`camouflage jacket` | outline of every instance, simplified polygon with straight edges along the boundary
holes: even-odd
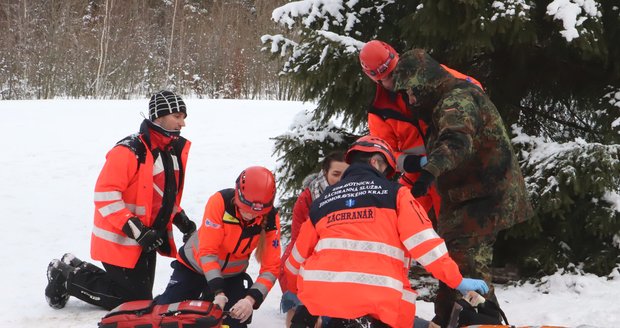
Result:
[[[410,108],[429,125],[424,141],[428,152],[428,164],[423,168],[436,177],[437,188],[442,199],[438,230],[445,239],[493,234],[530,218],[533,213],[517,158],[499,113],[487,95],[482,90],[470,83],[460,81],[451,76],[433,59],[424,51],[415,49],[402,55],[394,74],[396,90],[406,90],[410,97],[415,97],[417,105]]]

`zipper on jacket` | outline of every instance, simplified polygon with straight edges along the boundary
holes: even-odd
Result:
[[[243,231],[243,227],[242,230],[242,232],[237,242],[235,247],[232,252],[228,253],[225,260],[223,266],[222,264],[221,270],[224,270],[228,262],[231,255],[231,254],[235,253],[238,249],[242,240]],[[239,225],[241,225],[240,223]]]
[[[246,246],[242,251],[242,253],[244,253],[250,248],[251,244],[252,241],[254,236],[252,235],[249,239],[249,240]]]
[[[228,253],[224,262],[222,266],[221,267],[221,271],[223,271],[227,265],[228,262],[230,257],[231,253]]]

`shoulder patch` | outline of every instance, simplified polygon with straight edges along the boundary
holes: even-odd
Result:
[[[221,228],[221,225],[214,222],[207,218],[204,223],[205,227],[210,228],[217,229]]]
[[[239,219],[238,219],[227,212],[225,212],[223,218],[223,222],[226,223],[236,224],[240,223]]]

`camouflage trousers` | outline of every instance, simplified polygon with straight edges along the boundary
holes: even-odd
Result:
[[[483,297],[497,302],[492,283],[491,263],[493,258],[493,246],[496,236],[494,235],[485,235],[483,236],[473,236],[463,237],[445,241],[451,257],[458,265],[463,277],[483,279],[489,285],[489,292]],[[446,327],[449,322],[452,309],[456,300],[461,299],[461,293],[440,282],[436,297],[434,304],[435,312],[435,316],[432,321],[442,327]]]

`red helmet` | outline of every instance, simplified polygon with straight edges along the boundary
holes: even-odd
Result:
[[[385,78],[394,70],[399,60],[399,54],[388,44],[378,40],[371,40],[362,47],[359,55],[360,63],[365,74],[376,82]]]
[[[253,166],[242,171],[236,181],[235,192],[235,205],[241,210],[259,215],[267,214],[272,208],[276,190],[275,179],[270,170],[260,166]]]
[[[350,147],[347,152],[345,156],[345,161],[350,164],[350,156],[353,152],[360,151],[358,152],[376,153],[376,152],[380,153],[384,156],[387,161],[387,165],[390,167],[386,175],[389,179],[395,174],[396,166],[396,160],[393,154],[392,148],[382,139],[371,135],[367,135],[360,138],[355,141]]]

